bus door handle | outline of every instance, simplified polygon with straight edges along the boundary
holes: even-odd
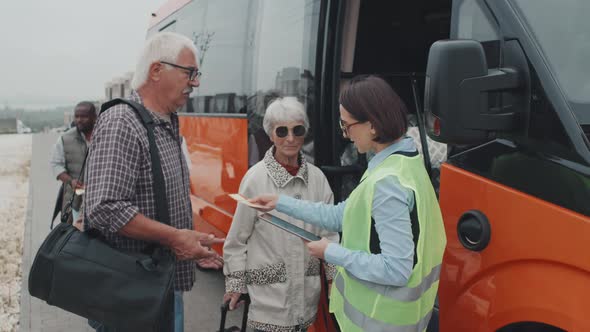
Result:
[[[461,243],[466,249],[473,251],[481,251],[487,247],[491,238],[491,226],[486,216],[481,211],[475,210],[471,210],[464,213],[459,220],[457,227],[458,236]]]

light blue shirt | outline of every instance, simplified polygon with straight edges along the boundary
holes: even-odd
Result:
[[[376,183],[372,209],[372,216],[375,221],[375,227],[379,237],[381,254],[373,254],[362,251],[355,251],[347,249],[338,244],[330,243],[324,254],[326,261],[344,268],[357,278],[383,285],[403,286],[407,284],[413,268],[414,250],[414,244],[411,226],[410,213],[414,205],[414,196],[412,191],[401,186],[395,176],[388,176]],[[308,223],[313,224],[331,231],[341,231],[346,201],[333,205],[299,200],[280,194],[276,209]],[[416,147],[412,138],[406,137],[376,154],[368,163],[368,171],[372,170],[392,154],[396,152],[416,152]]]

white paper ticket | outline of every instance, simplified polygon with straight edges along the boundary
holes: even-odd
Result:
[[[240,203],[242,203],[247,205],[253,208],[264,208],[264,206],[263,206],[249,202],[246,198],[239,194],[229,194],[230,197]]]
[[[75,194],[77,195],[81,195],[85,193],[85,189],[84,189],[79,188],[75,190]]]

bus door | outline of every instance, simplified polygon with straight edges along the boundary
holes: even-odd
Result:
[[[431,47],[426,74],[425,111],[429,136],[438,141],[449,145],[450,155],[441,172],[440,200],[448,241],[440,281],[440,331],[590,331],[586,310],[590,303],[590,252],[587,247],[590,230],[590,144],[587,136],[590,123],[590,90],[587,57],[590,53],[588,34],[590,27],[586,15],[590,10],[589,1],[507,0],[453,0],[451,40],[437,42]]]
[[[322,84],[324,93],[321,104],[329,107],[332,113],[327,119],[336,124],[339,118],[338,102],[339,92],[353,76],[364,74],[375,74],[384,78],[400,96],[408,108],[409,129],[407,135],[412,137],[425,161],[425,167],[431,175],[435,189],[438,189],[439,173],[441,163],[446,160],[447,152],[446,144],[438,143],[425,135],[423,111],[425,76],[429,46],[437,40],[450,38],[451,1],[370,1],[352,0],[337,2],[334,36],[328,35],[327,39],[324,58],[332,60],[324,64],[325,68],[332,70],[329,75],[324,76]],[[324,160],[321,168],[330,180],[337,201],[345,200],[357,184],[372,155],[359,155],[353,144],[348,140],[343,138],[340,129],[336,127],[327,141],[331,142],[331,146],[327,148],[329,159]],[[438,309],[435,308],[428,331],[438,331]]]
[[[383,77],[395,89],[407,106],[409,125],[408,135],[412,137],[425,160],[425,167],[431,175],[435,188],[438,188],[439,171],[440,165],[446,158],[447,152],[446,145],[434,141],[425,135],[422,111],[424,86],[428,49],[433,42],[450,37],[451,0],[399,2],[395,1],[370,1],[352,0],[336,2],[334,23],[333,36],[328,35],[324,58],[331,60],[323,64],[330,74],[324,76],[322,102],[331,112],[330,116],[326,116],[326,120],[336,124],[339,118],[338,101],[339,92],[355,75],[374,74]],[[351,142],[343,138],[340,129],[336,126],[327,141],[332,145],[326,148],[326,158],[321,164],[332,185],[337,201],[346,199],[358,182],[372,155],[359,155]]]

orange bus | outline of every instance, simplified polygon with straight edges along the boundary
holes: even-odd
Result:
[[[339,89],[350,78],[359,74],[379,74],[395,88],[409,107],[410,134],[415,138],[439,194],[448,240],[439,287],[440,317],[436,310],[428,331],[590,331],[590,321],[582,311],[590,305],[590,256],[582,240],[590,237],[590,102],[589,65],[582,61],[590,56],[589,23],[584,14],[590,11],[588,0],[424,0],[402,1],[338,0],[169,0],[152,18],[147,36],[160,31],[175,31],[193,39],[198,50],[203,83],[179,114],[192,165],[191,184],[195,228],[222,236],[228,232],[236,205],[227,195],[237,192],[241,178],[250,166],[259,161],[271,144],[261,125],[267,103],[278,95],[296,96],[305,104],[312,128],[303,148],[306,158],[321,168],[329,179],[337,201],[345,199],[358,181],[370,157],[358,154],[350,142],[343,139],[337,125]]]
[[[429,136],[448,145],[451,153],[441,169],[440,200],[448,241],[440,281],[440,326],[442,331],[590,331],[590,318],[585,315],[590,302],[590,253],[585,246],[590,234],[590,68],[587,60],[590,55],[590,23],[584,15],[590,13],[590,2],[583,0],[552,1],[548,0],[488,0],[453,3],[451,40],[437,42],[431,48],[426,72],[425,115]],[[476,8],[467,23],[463,17],[468,7]],[[476,27],[470,35],[464,28],[467,24]]]

